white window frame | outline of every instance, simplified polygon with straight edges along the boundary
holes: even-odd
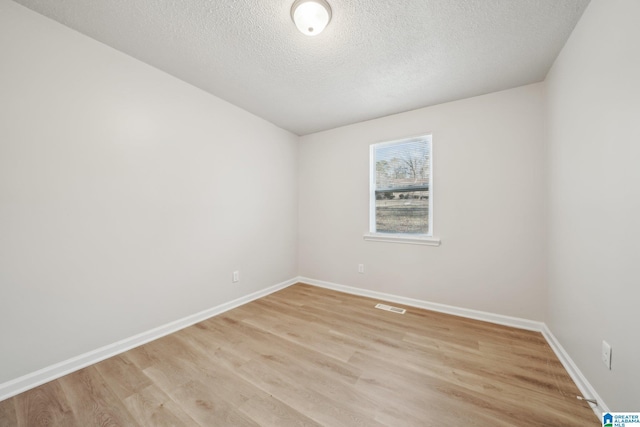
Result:
[[[434,203],[433,178],[433,138],[431,133],[416,136],[403,138],[397,140],[375,143],[370,145],[370,156],[369,171],[370,177],[369,206],[369,232],[364,234],[364,240],[369,241],[412,244],[419,245],[439,246],[441,242],[439,238],[434,237],[433,230],[433,207]],[[430,152],[429,159],[430,163],[429,168],[429,185],[428,228],[429,232],[425,234],[381,233],[376,232],[376,149],[382,147],[404,143],[417,139],[426,139],[429,144]]]

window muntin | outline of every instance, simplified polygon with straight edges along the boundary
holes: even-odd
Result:
[[[371,160],[370,173],[371,179],[370,202],[370,232],[398,235],[425,236],[432,236],[432,165],[431,134],[422,136],[371,145]]]

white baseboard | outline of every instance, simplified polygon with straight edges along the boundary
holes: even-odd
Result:
[[[590,404],[595,414],[602,420],[602,414],[611,411],[606,404],[586,378],[557,339],[550,330],[546,324],[541,332],[560,361],[580,391],[583,397],[596,400],[598,405]]]
[[[481,311],[463,308],[405,297],[332,283],[299,276],[298,281],[312,285],[343,292],[393,302],[410,306],[472,319],[529,330],[541,332],[545,323],[521,318],[513,317]]]
[[[4,383],[0,384],[0,401],[7,399],[30,389],[111,357],[167,335],[262,297],[287,287],[297,282],[297,278],[295,278],[222,304],[131,337],[122,340],[47,367]]]
[[[596,400],[598,405],[591,404],[592,409],[599,419],[602,419],[602,412],[611,412],[602,399],[552,333],[544,322],[530,320],[441,304],[374,291],[298,276],[297,281],[311,285],[356,295],[363,296],[444,313],[522,329],[540,332],[548,343],[578,388],[583,397]]]

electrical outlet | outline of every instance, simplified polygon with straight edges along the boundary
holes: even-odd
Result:
[[[360,274],[364,274],[364,264],[358,264],[358,271]]]
[[[603,339],[602,344],[602,360],[605,366],[610,370],[611,368],[611,361],[612,349],[610,345],[605,341]]]
[[[239,273],[239,271],[234,271],[232,275],[232,282],[234,283],[239,282],[240,278]]]

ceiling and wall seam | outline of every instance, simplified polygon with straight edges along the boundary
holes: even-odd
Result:
[[[304,135],[389,115],[543,81],[549,69],[590,0],[493,0],[452,2],[448,0],[412,0],[399,4],[382,0],[330,1],[333,19],[321,35],[311,37],[300,34],[291,20],[290,9],[293,1],[265,2],[254,0],[225,1],[193,0],[178,2],[162,2],[151,0],[67,0],[63,2],[44,0],[13,0],[31,9],[225,100],[298,135]]]

